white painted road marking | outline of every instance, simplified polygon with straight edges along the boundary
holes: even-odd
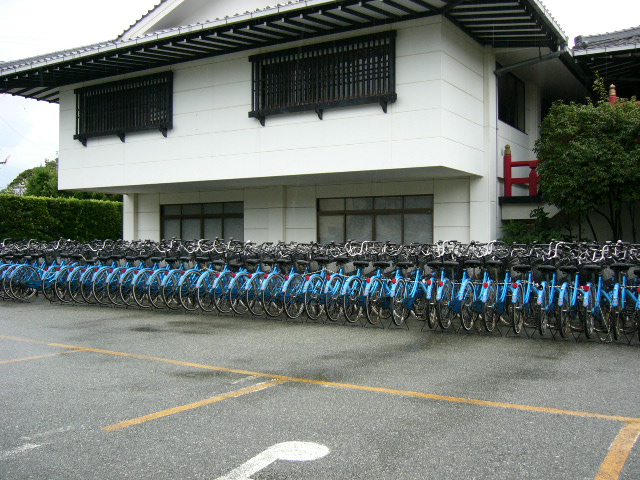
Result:
[[[37,448],[41,446],[40,444],[34,444],[28,443],[11,450],[5,451],[0,451],[0,459],[6,459],[27,451],[33,449]]]
[[[309,461],[318,459],[324,457],[329,453],[329,449],[325,446],[320,444],[309,442],[290,441],[277,444],[270,447],[232,471],[216,480],[250,480],[251,475],[263,469],[272,463],[278,460],[291,461]]]

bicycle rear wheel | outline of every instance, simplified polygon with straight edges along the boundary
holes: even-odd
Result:
[[[197,293],[197,282],[202,272],[195,270],[191,270],[181,277],[180,281],[180,285],[178,289],[179,303],[186,311],[194,311],[198,308]]]
[[[436,311],[438,323],[443,330],[448,330],[452,325],[452,321],[455,314],[450,307],[450,303],[452,300],[453,286],[448,280],[442,287],[440,300],[436,300]]]
[[[284,309],[284,305],[282,289],[284,282],[284,278],[279,274],[273,274],[268,277],[264,286],[262,293],[262,301],[264,310],[267,315],[271,317],[276,317],[280,315]]]
[[[286,285],[286,292],[284,292],[284,311],[288,318],[293,319],[299,318],[304,310],[304,294],[303,290],[305,283],[305,278],[301,275],[295,275],[289,279]]]
[[[232,310],[239,315],[243,315],[248,312],[248,308],[246,296],[246,284],[250,279],[248,273],[242,273],[235,277],[232,285],[229,290],[229,300]]]
[[[408,294],[409,296],[408,287],[406,280],[401,278],[397,280],[391,301],[392,301],[392,320],[395,325],[398,326],[402,325],[408,317],[410,312],[407,306]]]
[[[341,292],[344,281],[344,277],[336,275],[329,280],[326,286],[324,297],[325,307],[325,313],[328,319],[333,321],[337,321],[339,317],[342,303],[341,300]]]
[[[473,329],[477,315],[478,314],[474,311],[475,291],[472,283],[468,282],[463,288],[460,314],[461,324],[465,331],[469,331]]]
[[[264,310],[262,302],[262,286],[265,279],[265,274],[259,274],[252,277],[245,293],[247,308],[249,312],[256,316],[260,316],[264,314]]]
[[[135,303],[141,308],[146,309],[151,308],[151,304],[149,299],[148,290],[148,283],[151,277],[153,272],[145,269],[136,276],[133,281],[132,292],[133,298]]]
[[[216,309],[222,313],[229,313],[232,311],[228,294],[231,281],[233,277],[231,272],[225,272],[220,275],[217,280],[213,290],[213,298]]]
[[[197,281],[196,296],[197,301],[200,308],[203,312],[211,312],[216,309],[213,296],[213,286],[217,277],[217,273],[213,271],[207,271],[202,274]]]
[[[497,291],[495,285],[491,284],[488,288],[486,301],[482,304],[482,311],[483,323],[485,331],[490,333],[494,331],[496,326],[496,322],[497,312],[495,311],[496,307]]]
[[[323,298],[323,294],[325,283],[324,279],[319,275],[314,275],[306,286],[304,294],[304,309],[309,319],[314,320],[319,319],[324,309]]]

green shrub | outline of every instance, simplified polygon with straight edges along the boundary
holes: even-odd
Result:
[[[40,240],[54,240],[62,237],[82,241],[86,241],[94,239],[116,239],[122,237],[122,203],[106,201],[59,198],[34,197],[0,194],[0,238],[25,239],[34,238]]]

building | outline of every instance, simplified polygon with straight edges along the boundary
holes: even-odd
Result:
[[[538,0],[516,2],[417,0],[301,0],[270,6],[268,0],[164,0],[113,41],[29,59],[0,64],[0,93],[60,103],[59,188],[124,194],[124,238],[135,239],[235,237],[257,241],[341,241],[349,238],[428,242],[441,239],[489,241],[500,235],[502,156],[505,146],[510,145],[515,159],[530,159],[544,109],[555,99],[583,99],[588,92],[589,65],[577,63],[562,30]]]

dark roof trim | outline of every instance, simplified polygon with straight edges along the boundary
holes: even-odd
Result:
[[[119,40],[19,61],[0,64],[0,92],[57,103],[61,86],[162,67],[199,59],[357,30],[437,15],[443,15],[481,44],[497,48],[544,47],[556,51],[567,39],[550,16],[535,0],[458,0],[444,2],[440,0],[303,0],[210,22],[172,29],[125,41]]]

